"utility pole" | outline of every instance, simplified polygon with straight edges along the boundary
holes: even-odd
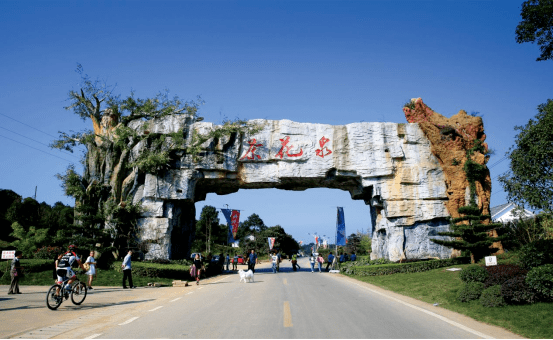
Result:
[[[210,219],[208,216],[207,220],[206,229],[206,251],[209,255],[210,249],[209,245],[210,237],[210,232],[211,228],[210,223]],[[206,255],[207,257],[207,254]]]

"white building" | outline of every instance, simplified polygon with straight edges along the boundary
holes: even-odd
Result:
[[[506,223],[515,221],[521,219],[527,219],[534,218],[535,214],[525,209],[518,207],[513,203],[507,203],[502,205],[497,206],[490,209],[491,217],[493,222],[497,222]]]

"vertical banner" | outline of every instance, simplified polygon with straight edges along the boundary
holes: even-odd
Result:
[[[317,251],[319,246],[319,238],[318,236],[314,236],[315,240],[315,251]]]
[[[272,250],[274,246],[275,240],[275,238],[273,237],[269,237],[268,240],[269,245],[269,249]]]
[[[234,244],[239,225],[239,221],[240,211],[236,210],[225,209],[221,209],[221,210],[227,221],[229,228],[228,242]]]
[[[337,210],[337,220],[336,241],[336,245],[339,246],[345,246],[346,244],[346,238],[345,221],[343,207],[338,207]]]

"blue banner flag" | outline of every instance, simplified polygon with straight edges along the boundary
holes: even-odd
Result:
[[[238,210],[222,209],[221,210],[227,221],[228,227],[229,225],[228,239],[228,243],[234,243],[235,241],[236,233],[238,229],[240,212]]]
[[[338,207],[337,210],[337,218],[336,245],[341,246],[345,246],[346,244],[346,238],[345,221],[343,207]]]

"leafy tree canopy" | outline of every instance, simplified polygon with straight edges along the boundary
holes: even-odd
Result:
[[[551,212],[553,205],[553,100],[549,99],[546,103],[538,106],[538,113],[534,119],[530,119],[527,125],[514,127],[519,131],[515,141],[516,145],[510,148],[507,154],[511,162],[509,171],[498,178],[508,195],[508,200],[523,206],[527,205],[534,209]]]
[[[535,42],[540,46],[541,54],[536,60],[541,61],[553,59],[553,0],[531,0],[523,2],[521,13],[522,20],[516,28],[516,43]]]

